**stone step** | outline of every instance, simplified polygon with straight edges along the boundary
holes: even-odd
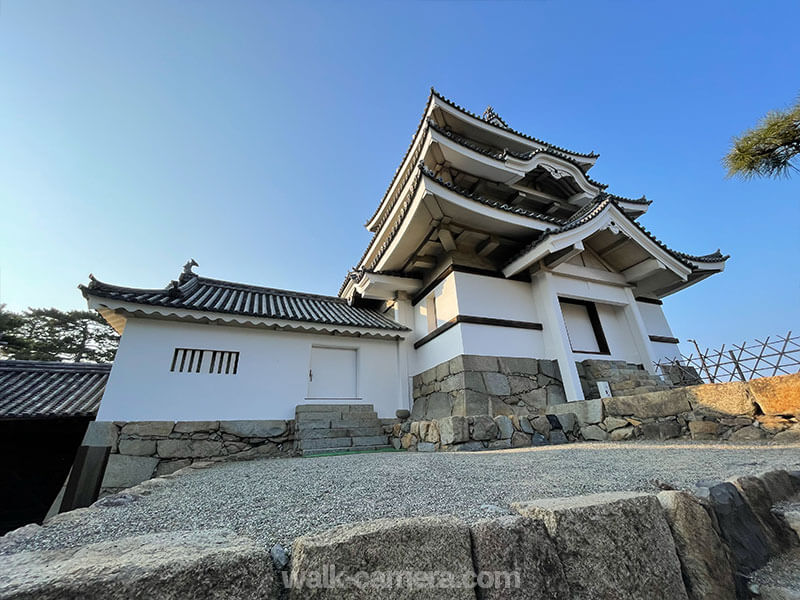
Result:
[[[304,413],[319,413],[323,412],[344,413],[355,413],[367,411],[367,412],[374,411],[374,406],[370,404],[304,404],[302,405],[297,405],[295,411],[296,415],[300,415]]]
[[[322,439],[337,438],[352,437],[352,435],[348,429],[307,429],[302,431],[300,438],[304,440],[315,439]]]
[[[315,449],[326,449],[351,447],[353,444],[353,439],[350,437],[341,437],[339,438],[301,439],[297,442],[297,447],[302,450]]]
[[[375,445],[371,446],[361,446],[345,448],[315,449],[303,450],[303,456],[307,457],[324,454],[337,453],[344,453],[363,452],[381,450],[396,450],[390,445]]]
[[[383,427],[377,427],[343,428],[337,428],[305,429],[301,431],[300,439],[312,439],[373,436],[385,435]]]
[[[376,436],[369,436],[355,437],[351,438],[352,440],[352,446],[356,447],[359,446],[388,445],[388,435],[378,435]]]
[[[384,435],[384,430],[382,425],[374,425],[376,426],[358,427],[339,429],[332,428],[332,430],[340,431],[343,430],[348,432],[351,437],[373,436]]]

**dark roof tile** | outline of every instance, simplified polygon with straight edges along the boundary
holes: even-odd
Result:
[[[247,316],[252,317],[317,323],[353,327],[405,331],[405,327],[374,310],[350,306],[346,300],[336,297],[311,294],[243,284],[201,277],[193,273],[184,273],[179,282],[173,282],[162,290],[148,290],[122,287],[104,283],[90,276],[91,281],[88,286],[79,286],[84,295],[144,305]]]
[[[111,364],[75,363],[66,363],[39,361],[7,360],[0,362],[0,418],[94,417],[97,412],[111,368]]]

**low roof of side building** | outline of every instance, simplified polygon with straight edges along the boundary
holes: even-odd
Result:
[[[111,364],[77,363],[67,363],[46,361],[4,360],[0,362],[0,419],[19,419],[85,417],[92,418],[96,416],[111,368]]]
[[[92,308],[97,309],[120,334],[127,316],[147,316],[205,322],[217,321],[238,325],[266,326],[275,329],[280,329],[363,335],[368,335],[371,331],[379,336],[404,334],[409,329],[375,310],[351,305],[347,300],[334,296],[326,296],[238,283],[201,277],[190,270],[197,264],[192,261],[185,266],[180,277],[161,289],[142,289],[118,286],[102,282],[90,275],[90,284],[78,286]]]

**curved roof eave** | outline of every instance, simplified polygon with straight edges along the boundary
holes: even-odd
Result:
[[[592,179],[581,169],[581,164],[569,155],[547,147],[538,149],[523,153],[506,150],[495,152],[482,147],[444,127],[438,125],[429,119],[426,126],[440,134],[457,145],[499,162],[507,165],[510,157],[529,167],[540,155],[545,155],[573,166],[579,174],[578,178],[593,188],[595,194],[609,186]]]
[[[527,142],[533,142],[538,145],[558,151],[575,157],[578,161],[590,167],[595,163],[600,154],[593,152],[585,153],[577,152],[558,146],[510,128],[486,120],[450,100],[433,88],[431,88],[431,95],[462,114],[467,116],[479,124],[491,127],[501,132],[521,138]]]
[[[598,220],[601,216],[613,211],[619,218],[623,226],[631,227],[661,251],[683,266],[683,269],[672,269],[677,273],[682,273],[685,269],[689,273],[699,269],[708,270],[715,270],[715,268],[706,268],[699,265],[724,264],[730,255],[722,255],[719,250],[711,254],[705,255],[692,255],[673,250],[663,243],[640,224],[625,213],[612,197],[608,196],[596,203],[593,207],[560,228],[547,230],[540,236],[505,264],[503,270],[506,276],[510,276],[529,266],[523,258],[532,256],[533,251],[546,241],[552,241],[555,237],[563,238],[571,235],[574,230],[585,228],[579,237],[584,239],[606,224]],[[634,235],[628,235],[633,239]]]
[[[154,317],[166,320],[183,321],[206,324],[220,324],[253,327],[272,330],[341,335],[352,337],[368,337],[388,339],[404,338],[409,332],[409,328],[389,329],[355,326],[299,320],[261,318],[217,312],[212,312],[157,306],[152,306],[118,301],[98,297],[93,300],[97,309],[101,308],[114,311],[126,317]]]

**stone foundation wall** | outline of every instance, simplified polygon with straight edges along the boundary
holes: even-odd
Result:
[[[542,411],[549,414],[475,415],[446,417],[437,419],[415,419],[413,413],[409,420],[394,425],[390,440],[395,448],[426,452],[515,448],[580,441],[668,440],[677,438],[739,442],[770,441],[778,443],[800,443],[800,374],[759,379],[744,383],[737,382],[672,388],[657,392],[565,403],[545,407]]]
[[[244,460],[261,457],[284,457],[293,455],[294,421],[272,420],[250,420],[246,421],[184,421],[92,422],[82,444],[112,447],[102,485],[101,495],[117,492],[151,478],[170,474],[197,461],[220,460]]]
[[[609,440],[690,438],[696,440],[725,440],[744,442],[763,440],[788,443],[800,441],[800,374],[757,379],[747,382],[735,382],[682,387],[656,392],[571,403],[556,409],[575,410],[581,425],[580,437],[586,440],[604,441]]]
[[[579,428],[574,414],[555,415],[512,416],[500,415],[493,417],[489,415],[461,416],[453,416],[431,421],[409,421],[395,424],[392,430],[390,440],[394,448],[420,452],[493,450],[568,443],[579,439]]]
[[[461,355],[413,377],[413,420],[431,420],[454,416],[491,415],[519,416],[540,413],[546,406],[564,403],[566,399],[559,369],[556,361],[535,359],[470,355]]]

